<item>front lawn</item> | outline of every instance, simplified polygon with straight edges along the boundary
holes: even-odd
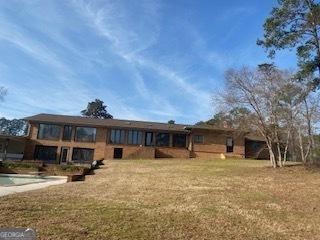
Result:
[[[135,160],[105,161],[101,169],[96,170],[94,175],[86,176],[86,182],[74,182],[39,190],[12,195],[0,198],[0,227],[30,227],[36,229],[41,239],[191,239],[320,239],[320,172],[306,170],[300,165],[277,170],[267,167],[270,162],[249,160],[171,160]]]

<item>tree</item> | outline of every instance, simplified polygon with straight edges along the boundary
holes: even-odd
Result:
[[[86,109],[81,111],[81,114],[86,117],[92,118],[103,119],[108,119],[113,118],[113,116],[107,112],[107,107],[108,106],[104,105],[104,102],[98,99],[94,99],[96,100],[92,102],[89,102]]]
[[[169,119],[168,124],[175,124],[175,120],[170,120]]]
[[[273,167],[283,166],[286,160],[282,154],[283,143],[286,149],[289,142],[287,138],[291,136],[292,130],[286,119],[288,119],[287,112],[300,103],[294,99],[300,99],[299,95],[300,91],[292,91],[292,94],[287,94],[289,89],[295,82],[291,74],[285,71],[281,71],[274,66],[269,64],[264,64],[253,70],[243,68],[239,70],[231,69],[227,71],[225,76],[226,84],[226,90],[223,95],[223,99],[226,104],[234,108],[247,108],[251,113],[250,118],[250,122],[264,138],[269,151],[270,160]],[[287,134],[282,134],[287,131]]]
[[[4,118],[0,118],[0,133],[2,134],[16,136],[26,135],[27,133],[27,123],[25,120],[19,119],[15,119],[11,120]]]
[[[264,46],[268,51],[270,57],[274,57],[276,50],[287,49],[296,49],[298,59],[298,63],[300,70],[298,74],[299,78],[303,78],[318,71],[319,76],[310,80],[309,84],[316,88],[320,83],[320,44],[319,40],[320,34],[320,4],[313,0],[278,0],[279,6],[274,8],[271,13],[271,16],[267,18],[264,24],[264,39],[257,42],[260,45]]]
[[[3,88],[5,87],[0,86],[0,101],[3,101],[4,99],[4,97],[7,93],[7,89]]]
[[[295,118],[295,132],[297,132],[297,138],[298,146],[300,154],[300,158],[304,164],[312,164],[316,163],[314,157],[314,156],[317,151],[315,141],[316,130],[315,128],[319,122],[319,112],[320,102],[319,95],[315,93],[310,93],[308,94],[304,94],[301,99],[301,104],[298,112]],[[303,92],[303,87],[301,89]]]
[[[213,116],[213,118],[208,120],[204,122],[202,121],[195,124],[198,125],[210,125],[219,128],[233,128],[239,130],[245,130],[243,131],[253,130],[251,124],[249,123],[250,119],[250,111],[246,108],[238,107],[234,107],[236,108],[226,109],[220,111]]]

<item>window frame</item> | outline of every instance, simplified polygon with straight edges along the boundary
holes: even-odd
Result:
[[[164,132],[157,132],[155,135],[155,145],[158,147],[170,147],[170,133]],[[158,143],[158,135],[167,135],[168,137],[168,145],[163,145]]]
[[[93,127],[80,126],[76,126],[75,128],[74,141],[77,142],[91,143],[95,143],[96,142],[97,128]],[[83,140],[79,140],[78,137],[78,129],[81,128],[94,129],[94,139],[91,141]]]
[[[71,141],[72,140],[72,136],[74,127],[71,125],[64,125],[63,128],[62,137],[62,141]],[[65,128],[67,127],[71,128],[70,137],[69,138],[65,138]]]
[[[197,135],[193,135],[192,139],[194,144],[204,144],[205,140],[204,135],[198,134]],[[200,136],[202,139],[201,143],[199,140],[198,142],[198,140]],[[196,139],[197,136],[198,139]]]
[[[128,130],[127,133],[127,144],[130,145],[142,145],[143,141],[143,131],[137,130]],[[130,133],[132,133],[131,139],[130,137]],[[136,136],[133,134],[136,133]]]
[[[124,129],[120,129],[112,128],[114,129],[110,129],[109,139],[109,143],[115,145],[125,145],[127,143],[126,134],[126,130]],[[117,135],[118,131],[120,133],[119,137],[119,141],[116,141],[117,140]],[[114,134],[114,139],[115,141],[114,141],[112,141],[113,136]],[[123,143],[122,141],[123,139]]]
[[[146,130],[145,135],[144,145],[148,147],[152,147],[155,146],[155,138],[154,140],[155,133],[153,132],[147,131]],[[151,141],[150,145],[149,143],[147,144],[148,137],[146,137],[150,134],[151,136]]]
[[[72,162],[77,163],[83,163],[92,162],[94,159],[94,149],[92,148],[86,148],[78,147],[74,147],[72,150],[72,154],[71,158]],[[75,160],[74,157],[75,150],[88,150],[92,152],[92,159],[90,160]]]
[[[187,142],[187,135],[182,133],[176,133],[172,134],[172,147],[179,148],[186,148]],[[177,136],[181,137],[182,135],[184,138],[184,145],[182,146],[178,146],[174,143],[176,143],[175,141],[175,137],[177,137]]]
[[[226,140],[226,153],[233,153],[234,151],[234,139],[231,137],[227,137]],[[230,147],[228,144],[228,140],[231,140],[232,144]]]
[[[44,123],[39,123],[38,127],[37,138],[37,139],[42,140],[58,141],[61,139],[61,133],[62,129],[61,125],[56,124]],[[57,138],[53,138],[41,137],[40,139],[40,134],[41,126],[53,126],[59,128],[59,135]]]
[[[50,164],[50,163],[55,164],[57,163],[58,149],[58,147],[56,146],[37,145],[36,145],[34,149],[34,159],[36,160],[40,160]],[[41,149],[47,149],[52,148],[50,149],[55,149],[55,158],[53,159],[41,159],[38,157],[39,153],[39,149],[43,148]]]

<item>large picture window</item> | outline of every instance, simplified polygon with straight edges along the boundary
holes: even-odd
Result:
[[[230,138],[230,137],[226,139],[226,152],[228,153],[232,153],[234,150],[234,143],[233,138]]]
[[[129,131],[128,132],[128,144],[135,145],[141,145],[142,143],[142,133],[141,131],[131,130]]]
[[[59,125],[45,124],[39,124],[38,139],[53,140],[59,140],[60,136],[61,128]]]
[[[35,152],[34,156],[35,160],[41,160],[46,162],[47,163],[56,163],[57,153],[57,147],[47,146],[36,145]]]
[[[145,146],[153,146],[154,144],[153,137],[153,135],[154,137],[153,132],[146,132],[145,137]]]
[[[63,131],[63,138],[61,138],[65,141],[71,141],[72,135],[72,126],[65,125]]]
[[[96,128],[86,127],[76,127],[76,133],[75,140],[78,142],[95,142],[96,138]]]
[[[184,134],[174,134],[173,137],[173,147],[177,147],[184,148],[186,147],[186,135]]]
[[[161,146],[166,147],[170,145],[170,137],[168,133],[157,133],[156,136],[156,144],[157,146]]]
[[[94,151],[93,149],[81,148],[73,148],[72,161],[78,163],[89,162],[93,161]]]
[[[110,138],[110,143],[115,144],[125,144],[125,130],[116,129],[112,129],[111,131]]]

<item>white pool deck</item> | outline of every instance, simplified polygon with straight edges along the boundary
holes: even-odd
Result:
[[[35,190],[45,188],[49,186],[58,185],[63,184],[67,182],[67,177],[59,176],[48,176],[43,178],[47,180],[46,182],[32,183],[23,185],[13,186],[0,186],[0,197],[12,194],[18,193]],[[2,176],[5,174],[1,174]],[[22,176],[24,175],[19,175]]]

